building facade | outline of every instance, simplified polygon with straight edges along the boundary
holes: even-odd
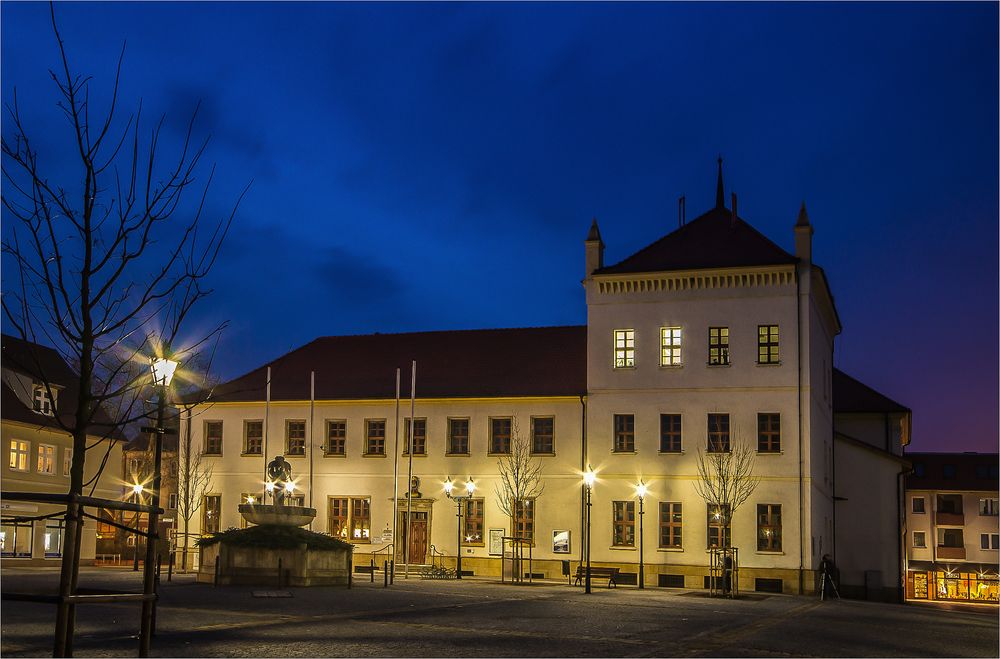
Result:
[[[461,535],[462,569],[477,575],[500,575],[504,535],[531,539],[531,574],[558,577],[581,560],[587,528],[584,473],[592,468],[590,553],[593,564],[621,567],[623,583],[636,579],[641,560],[647,586],[704,587],[712,547],[739,546],[741,589],[813,593],[820,559],[836,550],[833,347],[841,326],[824,272],[812,262],[812,227],[803,206],[794,227],[794,255],[762,235],[725,205],[720,168],[715,207],[618,264],[603,264],[603,241],[595,219],[585,243],[583,286],[588,310],[586,326],[321,338],[218,388],[186,421],[214,472],[201,516],[202,532],[241,525],[236,505],[264,492],[266,463],[279,452],[292,463],[297,493],[319,513],[312,528],[355,541],[357,555],[384,551],[393,538],[398,561],[409,551],[410,563],[430,563],[438,554],[453,562]],[[758,485],[749,499],[734,511],[728,538],[718,515],[696,492],[699,461],[714,453],[729,454],[737,444],[751,448]],[[521,437],[540,470],[542,492],[505,512],[500,463]],[[899,592],[900,497],[869,500],[897,518],[886,548],[867,549],[897,556],[894,589]],[[413,360],[418,363],[412,465],[419,484],[408,489],[409,377]],[[456,504],[446,496],[442,485],[449,479],[461,487],[470,477],[477,486],[457,528]],[[402,405],[397,422],[394,385],[396,368],[402,370]],[[887,453],[897,458],[909,436],[897,435]],[[886,491],[893,491],[898,462],[892,462]],[[864,462],[873,458],[864,452],[844,458]]]
[[[49,348],[4,335],[2,339],[2,420],[0,434],[7,455],[2,480],[4,491],[50,494],[65,494],[69,489],[73,447],[73,438],[58,425],[57,414],[71,419],[75,405],[74,375],[57,352]],[[64,523],[60,516],[36,519],[65,509],[65,505],[4,501],[2,505],[2,527],[0,531],[0,548],[4,565],[57,565],[62,556]],[[122,492],[116,468],[102,469],[102,459],[106,453],[108,465],[121,464],[121,437],[104,438],[93,436],[88,439],[96,457],[86,461],[84,481],[94,483],[93,497],[118,499]],[[93,563],[98,554],[98,523],[85,517],[82,531],[81,564]]]
[[[1000,598],[998,567],[1000,560],[1000,532],[998,518],[998,455],[970,453],[914,453],[907,456],[912,462],[914,471],[906,477],[906,597],[915,600],[945,600],[954,602],[997,603]]]

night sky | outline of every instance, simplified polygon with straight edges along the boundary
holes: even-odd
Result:
[[[829,277],[844,328],[836,347],[836,366],[913,409],[915,450],[998,450],[998,14],[997,3],[708,4],[572,4],[70,3],[56,8],[75,68],[95,77],[93,93],[107,92],[122,43],[127,41],[121,103],[130,108],[142,99],[147,119],[166,113],[166,140],[177,143],[199,98],[198,135],[212,134],[207,158],[219,166],[209,203],[213,213],[226,214],[245,184],[254,181],[210,282],[217,291],[190,327],[192,333],[228,318],[217,362],[222,377],[234,377],[322,335],[584,323],[583,242],[593,216],[600,222],[608,263],[614,263],[677,227],[677,197],[686,194],[688,220],[714,205],[716,156],[723,154],[727,190],[738,193],[740,215],[784,248],[793,252],[793,223],[804,199],[814,227],[814,259]],[[2,2],[2,95],[8,104],[14,90],[44,153],[57,165],[66,130],[47,71],[58,63],[46,4]]]

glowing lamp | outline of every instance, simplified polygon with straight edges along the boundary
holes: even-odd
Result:
[[[273,482],[266,482],[265,487],[267,492],[273,492],[275,488],[275,486]]]
[[[150,369],[152,374],[153,380],[156,385],[165,387],[169,386],[175,371],[179,363],[162,357],[160,358],[152,358],[150,361]]]
[[[247,499],[247,503],[252,505],[253,504],[255,503],[255,497],[253,496],[248,496]]]
[[[136,484],[132,486],[132,490],[134,494],[139,495],[143,492],[144,488],[145,487],[141,484],[136,483],[138,484]]]
[[[593,486],[596,480],[596,475],[589,464],[588,468],[584,475],[584,481],[587,487],[590,488]]]
[[[284,487],[285,491],[290,493],[294,491],[294,483],[290,482],[285,482]]]
[[[468,496],[472,496],[474,492],[476,487],[472,478],[470,478],[466,484],[466,489]]]
[[[647,493],[647,487],[641,480],[636,489],[637,495],[641,500],[645,497]]]
[[[446,493],[446,495],[450,497],[454,488],[454,484],[448,476],[444,485],[444,489]]]

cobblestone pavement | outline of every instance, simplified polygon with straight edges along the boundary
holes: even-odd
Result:
[[[253,587],[213,587],[194,583],[193,575],[180,575],[162,586],[153,656],[250,657],[350,656],[354,657],[647,656],[819,656],[998,656],[998,610],[959,611],[843,600],[822,602],[815,598],[754,594],[738,601],[713,599],[698,591],[595,587],[592,595],[560,582],[517,587],[478,579],[443,581],[399,578],[389,589],[360,579],[352,588],[290,588],[291,597],[253,597]],[[136,656],[140,606],[135,604],[79,606],[75,656]],[[8,601],[2,607],[0,654],[6,657],[51,655],[54,606]],[[3,592],[55,592],[58,575],[55,569],[5,568],[0,578]],[[141,574],[122,569],[90,568],[81,573],[81,588],[140,591]]]

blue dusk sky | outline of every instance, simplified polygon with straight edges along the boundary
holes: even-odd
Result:
[[[798,206],[805,200],[814,228],[814,259],[828,274],[844,329],[836,345],[836,366],[913,409],[915,450],[995,450],[998,443],[998,14],[997,3],[433,3],[57,3],[57,16],[76,71],[94,76],[92,95],[107,94],[123,42],[127,42],[119,103],[131,112],[141,98],[146,122],[165,113],[164,141],[176,145],[197,102],[202,104],[195,134],[212,136],[205,164],[218,164],[208,210],[226,214],[246,182],[253,182],[211,279],[215,292],[194,319],[193,330],[229,319],[216,361],[221,377],[232,378],[322,335],[586,323],[583,239],[596,216],[613,264],[677,227],[677,198],[686,195],[688,220],[714,205],[717,155],[723,154],[727,193],[738,193],[740,215],[790,252]],[[15,88],[29,130],[55,162],[68,134],[48,71],[59,64],[46,3],[2,2],[2,96],[9,104]]]

